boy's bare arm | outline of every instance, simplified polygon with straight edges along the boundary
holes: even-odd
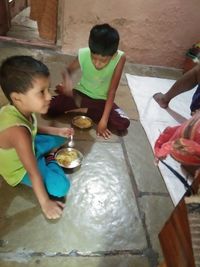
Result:
[[[61,94],[65,94],[67,96],[71,96],[72,98],[73,94],[72,91],[73,87],[73,83],[72,78],[73,73],[79,68],[80,68],[79,61],[77,56],[69,65],[66,69],[62,74],[63,78],[63,82],[60,84],[56,86],[56,92]]]
[[[74,135],[74,129],[72,128],[66,128],[68,127],[61,128],[57,127],[43,126],[38,126],[38,133],[44,134],[48,134],[53,135],[65,137],[67,138],[71,136],[72,135]]]
[[[45,215],[49,219],[55,219],[60,217],[62,213],[62,208],[64,208],[63,203],[51,201],[49,198],[43,183],[42,178],[37,166],[37,162],[32,148],[32,141],[30,133],[26,127],[20,126],[18,127],[13,127],[9,129],[7,134],[9,141],[11,147],[15,149],[19,157],[31,180],[34,191],[38,200]]]
[[[98,133],[104,137],[104,138],[108,138],[110,134],[108,133],[107,129],[107,125],[110,113],[111,110],[114,102],[115,96],[120,80],[124,66],[126,59],[125,55],[123,55],[120,60],[116,67],[114,72],[112,78],[110,85],[106,102],[103,114],[101,119],[98,125],[97,129]]]
[[[68,72],[71,76],[78,68],[79,70],[80,66],[79,61],[77,56],[69,65],[66,69],[67,69]]]

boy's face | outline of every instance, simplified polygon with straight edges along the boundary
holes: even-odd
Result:
[[[38,78],[34,78],[33,83],[32,81],[33,87],[29,89],[26,93],[19,93],[18,96],[19,97],[17,106],[24,112],[27,113],[38,113],[43,114],[47,113],[50,103],[51,98],[51,94],[49,92],[50,81],[49,78],[45,77],[36,77]]]
[[[113,57],[114,56],[103,56],[96,54],[91,53],[91,57],[93,65],[94,65],[97,70],[103,69],[110,61]]]

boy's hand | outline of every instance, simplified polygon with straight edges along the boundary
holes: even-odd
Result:
[[[63,94],[67,96],[72,96],[73,83],[71,78],[68,72],[69,71],[66,71],[62,73],[63,81],[63,82],[57,85],[56,88],[55,92],[59,94]]]
[[[57,134],[58,136],[67,137],[67,138],[71,136],[72,135],[74,135],[74,129],[72,128],[57,128],[58,130]]]
[[[60,218],[63,212],[64,207],[65,207],[64,203],[57,201],[53,201],[49,199],[50,200],[48,200],[42,205],[41,206],[43,212],[47,219],[56,219]]]
[[[63,81],[64,86],[67,91],[72,91],[73,87],[73,83],[70,75],[68,71],[66,69],[66,71],[62,73]]]
[[[65,89],[63,83],[61,83],[57,85],[56,86],[55,92],[58,94],[65,94]]]
[[[104,121],[100,121],[97,126],[97,130],[96,131],[98,136],[101,136],[105,139],[109,139],[111,135],[111,132],[107,129],[107,125]]]

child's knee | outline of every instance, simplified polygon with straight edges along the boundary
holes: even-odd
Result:
[[[126,128],[128,128],[130,124],[130,120],[128,118],[124,118],[122,122],[121,120],[121,124],[120,122],[118,130],[120,131],[124,131],[128,129]]]
[[[130,120],[127,118],[122,118],[124,119],[113,120],[111,124],[111,128],[113,128],[113,129],[121,132],[126,131],[130,124]]]

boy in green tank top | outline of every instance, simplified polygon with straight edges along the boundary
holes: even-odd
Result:
[[[28,56],[14,56],[5,60],[0,67],[0,84],[3,91],[10,103],[0,109],[0,174],[10,186],[15,186],[21,183],[32,186],[44,214],[49,219],[57,219],[62,215],[64,204],[61,202],[69,190],[70,185],[69,181],[61,167],[57,164],[52,154],[49,154],[52,150],[61,146],[69,135],[73,134],[73,129],[67,128],[45,127],[37,127],[36,117],[34,113],[45,114],[48,110],[51,98],[49,91],[50,80],[49,75],[49,70],[43,63]]]
[[[126,60],[124,52],[118,50],[119,40],[119,35],[116,29],[107,24],[103,24],[101,25],[96,25],[91,29],[89,39],[89,47],[83,48],[79,50],[78,57],[68,66],[65,74],[64,75],[64,83],[57,86],[57,91],[59,95],[52,98],[48,114],[52,116],[59,115],[67,111],[79,108],[97,123],[97,134],[106,139],[110,137],[112,130],[119,133],[125,132],[129,126],[130,122],[128,118],[125,114],[114,102],[115,96],[122,73],[124,65]],[[71,75],[80,67],[82,74],[81,79],[72,91],[72,86]]]

